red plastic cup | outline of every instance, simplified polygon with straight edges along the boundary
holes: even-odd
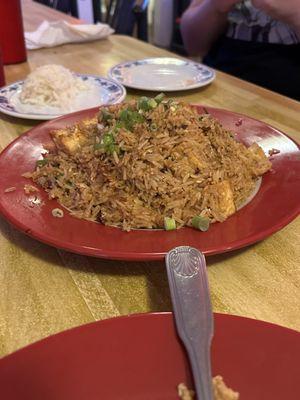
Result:
[[[0,46],[2,50],[3,64],[12,64],[26,61],[26,52],[22,17],[21,6],[20,0],[0,0]]]
[[[0,87],[5,86],[5,82],[4,69],[2,58],[1,49],[0,50]]]

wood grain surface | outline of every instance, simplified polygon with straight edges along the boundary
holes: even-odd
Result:
[[[20,233],[0,217],[0,355],[4,355],[56,332],[92,321],[130,313],[169,310],[171,306],[165,268],[163,262],[126,262],[101,260],[73,254],[42,244]],[[214,311],[246,316],[280,324],[300,331],[300,222],[298,218],[282,230],[263,241],[247,248],[223,255],[213,256],[208,259],[208,273]],[[271,124],[300,141],[299,122],[300,103],[219,72],[215,81],[207,87],[191,91],[174,93],[175,97],[191,102],[224,108],[249,115]],[[84,44],[73,44],[28,52],[28,62],[4,67],[8,83],[25,78],[28,73],[39,65],[51,63],[61,64],[76,72],[105,75],[112,65],[126,60],[171,55],[166,51],[129,37],[114,35],[108,39]],[[36,125],[38,121],[27,121],[0,114],[0,144],[1,150],[23,132]],[[24,23],[26,30],[33,30],[45,19],[69,18],[53,10],[27,0],[23,0]],[[139,91],[128,91],[128,99],[144,93]]]

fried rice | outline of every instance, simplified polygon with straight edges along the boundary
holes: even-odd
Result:
[[[76,217],[99,222],[128,231],[135,228],[179,228],[183,226],[193,226],[198,227],[195,221],[222,222],[235,212],[254,190],[258,178],[271,168],[271,164],[261,148],[255,143],[248,147],[236,140],[233,133],[225,128],[214,118],[208,114],[199,115],[197,109],[191,105],[158,96],[154,99],[142,98],[136,101],[101,108],[95,118],[83,121],[73,126],[52,132],[53,145],[48,148],[49,152],[37,163],[36,170],[31,174],[31,178],[48,192],[50,198],[55,198]]]
[[[218,375],[212,378],[212,392],[214,400],[239,400],[239,393],[234,391],[227,386],[223,380],[222,376]],[[178,395],[181,400],[195,400],[195,392],[187,387],[183,382],[178,385]]]

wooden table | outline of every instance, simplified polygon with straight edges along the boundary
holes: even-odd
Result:
[[[0,244],[1,248],[0,271],[0,354],[4,355],[37,340],[65,329],[92,321],[129,313],[170,310],[171,306],[164,263],[107,261],[73,254],[53,248],[32,239],[17,231],[0,217]],[[300,330],[300,251],[299,246],[300,218],[266,240],[250,247],[224,255],[213,256],[208,259],[208,272],[214,311],[247,316],[272,322]],[[300,140],[299,125],[300,103],[221,73],[217,73],[217,78],[210,86],[194,91],[175,93],[176,97],[187,101],[225,108],[252,116],[278,127],[296,139]],[[171,54],[166,51],[128,37],[115,35],[106,40],[82,44],[74,44],[28,52],[28,63],[7,66],[5,70],[8,83],[23,78],[37,66],[49,63],[58,63],[78,72],[105,75],[111,66],[122,61],[152,56],[162,56]],[[0,115],[0,145],[2,149],[19,135],[38,123]],[[43,18],[53,19],[62,15],[26,0],[24,12],[26,30],[33,30]],[[134,97],[141,92],[129,91],[128,97]]]

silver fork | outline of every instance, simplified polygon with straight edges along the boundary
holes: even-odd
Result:
[[[188,246],[183,246],[172,249],[166,256],[166,264],[173,308],[178,333],[187,350],[191,364],[197,396],[199,400],[213,400],[210,352],[211,341],[213,336],[213,318],[207,277],[206,264],[204,256],[200,251]]]

